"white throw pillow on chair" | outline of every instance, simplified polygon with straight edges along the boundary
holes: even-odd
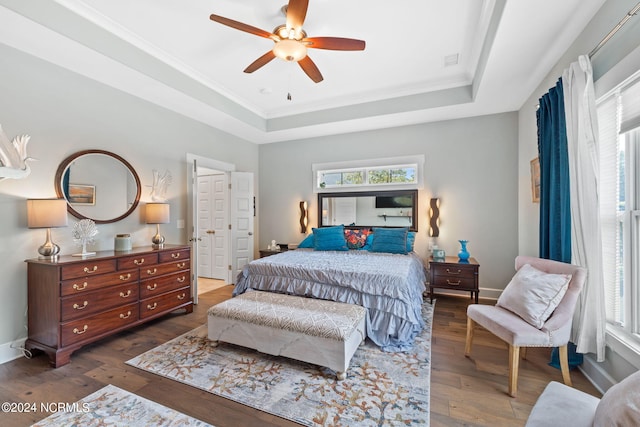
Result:
[[[551,315],[565,294],[572,276],[568,274],[552,274],[541,271],[526,263],[516,273],[499,298],[496,305],[514,313],[533,326],[540,329]]]

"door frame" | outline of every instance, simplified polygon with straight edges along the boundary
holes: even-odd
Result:
[[[236,165],[190,153],[186,153],[187,171],[187,234],[187,238],[192,247],[191,266],[191,271],[192,295],[194,304],[198,304],[198,296],[197,291],[198,285],[197,281],[198,277],[197,249],[197,197],[194,196],[197,194],[197,167],[203,167],[217,170],[227,173],[236,171]]]

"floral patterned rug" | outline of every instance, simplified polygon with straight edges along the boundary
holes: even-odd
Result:
[[[128,361],[129,365],[205,390],[209,392],[307,426],[381,426],[386,425],[429,426],[430,382],[430,352],[433,306],[425,302],[422,309],[426,324],[422,333],[416,338],[414,349],[407,353],[385,353],[368,341],[358,349],[353,357],[345,381],[336,381],[335,373],[329,369],[282,357],[272,356],[229,344],[223,344],[213,347],[207,337],[207,327],[204,325]]]
[[[109,385],[75,403],[66,405],[65,408],[34,424],[30,427],[45,427],[76,426],[89,427],[120,426],[145,427],[152,426],[175,427],[212,427],[211,425],[111,385]]]

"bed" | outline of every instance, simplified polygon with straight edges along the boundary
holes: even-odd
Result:
[[[407,351],[412,347],[414,339],[425,325],[421,314],[422,296],[425,289],[425,275],[423,261],[413,252],[406,254],[381,253],[364,250],[332,251],[318,251],[311,249],[298,249],[255,260],[248,264],[239,275],[234,290],[234,296],[250,290],[269,291],[356,304],[368,309],[366,322],[367,336],[385,351]]]

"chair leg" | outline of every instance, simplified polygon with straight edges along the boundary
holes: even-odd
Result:
[[[572,383],[570,375],[568,360],[568,346],[564,345],[559,347],[559,357],[561,369],[562,374],[565,385],[572,387]]]
[[[517,387],[519,364],[519,353],[520,347],[518,346],[509,345],[509,389],[508,393],[510,396],[515,398],[517,394]]]
[[[475,322],[469,317],[467,317],[467,329],[466,333],[465,352],[465,357],[469,357],[471,350],[472,345]]]

